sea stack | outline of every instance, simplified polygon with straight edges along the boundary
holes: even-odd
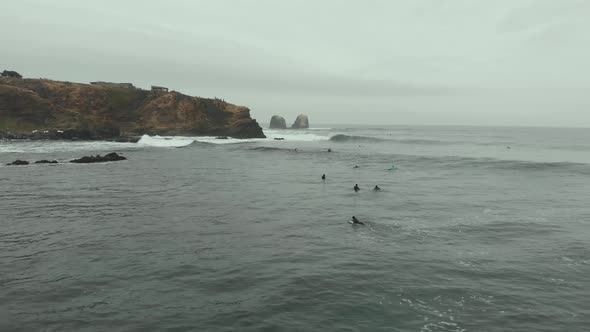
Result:
[[[286,123],[286,119],[281,116],[277,115],[273,115],[271,119],[269,129],[285,129],[287,128]]]
[[[291,128],[294,129],[308,129],[309,127],[309,121],[308,116],[304,114],[301,114],[297,116],[297,117]]]

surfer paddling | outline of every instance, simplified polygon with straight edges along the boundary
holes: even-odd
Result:
[[[356,216],[352,216],[351,220],[349,221],[353,224],[355,224],[366,225],[361,221],[356,217]]]

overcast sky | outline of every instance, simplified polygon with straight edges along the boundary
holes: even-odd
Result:
[[[502,0],[486,1],[464,0],[279,0],[109,0],[93,1],[71,0],[5,0],[0,9],[0,69],[13,69],[28,77],[43,77],[80,82],[99,80],[133,83],[138,86],[163,85],[190,95],[222,98],[230,102],[250,107],[253,117],[267,123],[273,114],[284,115],[290,124],[298,113],[308,113],[312,124],[409,124],[549,126],[590,126],[590,0]]]

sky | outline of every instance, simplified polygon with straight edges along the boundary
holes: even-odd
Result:
[[[69,0],[5,0],[0,9],[0,69],[16,70],[26,77],[82,82],[98,81],[130,82],[143,89],[158,84],[190,95],[222,98],[231,103],[248,106],[252,116],[262,123],[267,123],[272,115],[283,115],[290,125],[300,113],[308,114],[311,124],[461,125],[590,127],[590,0],[502,0],[486,1],[464,0],[208,0],[111,0],[91,1]]]

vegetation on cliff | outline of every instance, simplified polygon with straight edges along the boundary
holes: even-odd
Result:
[[[219,99],[192,97],[177,92],[151,91],[129,87],[63,82],[41,79],[21,79],[17,77],[1,75],[0,80],[0,136],[12,135],[15,137],[37,135],[43,138],[56,138],[107,139],[144,134],[177,135],[225,135],[240,138],[264,137],[262,130],[256,121],[250,117],[250,112],[248,108],[231,104]]]

